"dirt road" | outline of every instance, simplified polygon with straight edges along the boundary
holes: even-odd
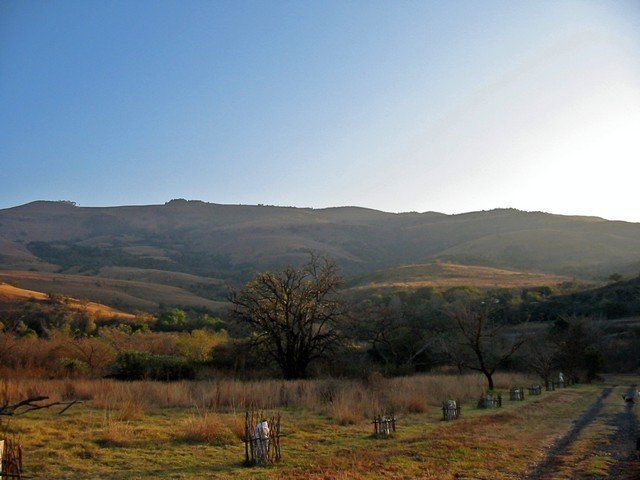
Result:
[[[568,431],[550,447],[546,456],[525,479],[530,480],[546,480],[600,478],[628,480],[640,480],[640,463],[636,449],[636,438],[640,435],[637,418],[634,409],[634,403],[624,402],[622,392],[636,392],[636,386],[619,387],[618,384],[604,387],[596,401],[589,406]],[[596,463],[594,459],[599,459],[599,469],[586,467]]]
[[[608,445],[605,445],[614,461],[609,470],[609,478],[614,479],[640,479],[640,463],[639,458],[640,452],[636,450],[636,442],[640,434],[638,427],[638,421],[634,411],[634,403],[625,403],[625,410],[616,414],[612,422],[616,428],[615,432],[609,437]],[[637,390],[634,384],[627,393],[633,396]]]

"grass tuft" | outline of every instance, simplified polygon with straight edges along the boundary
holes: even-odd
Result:
[[[197,411],[184,420],[177,433],[176,437],[181,440],[190,443],[204,443],[214,445],[228,445],[235,442],[234,433],[230,427],[225,424],[221,417],[211,413]]]

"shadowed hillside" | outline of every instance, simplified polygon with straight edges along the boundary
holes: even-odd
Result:
[[[615,319],[640,315],[640,277],[618,281],[605,286],[579,291],[566,295],[559,295],[550,298],[533,306],[531,316],[536,319],[543,320],[552,320],[559,316],[588,316],[599,318]]]

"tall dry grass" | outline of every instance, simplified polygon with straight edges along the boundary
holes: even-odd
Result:
[[[480,375],[470,374],[464,375],[426,374],[403,377],[387,378],[375,376],[365,381],[342,379],[240,381],[236,380],[164,382],[148,381],[123,382],[109,379],[61,379],[11,378],[0,380],[0,399],[19,400],[29,396],[42,395],[61,400],[77,399],[84,400],[94,407],[118,412],[121,419],[136,419],[145,411],[152,408],[193,407],[213,412],[239,411],[246,408],[267,409],[289,407],[327,414],[344,424],[354,423],[366,416],[382,411],[417,413],[422,412],[448,398],[458,399],[463,402],[474,402],[486,388],[486,380]],[[524,385],[529,379],[524,375],[512,373],[495,374],[496,387],[505,389],[515,385]]]
[[[235,442],[237,434],[233,433],[236,429],[235,424],[230,427],[227,424],[229,419],[223,419],[217,414],[199,409],[197,409],[179,425],[175,434],[178,439],[191,443],[204,443],[216,445],[227,445]]]

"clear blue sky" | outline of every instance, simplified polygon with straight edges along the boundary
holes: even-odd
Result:
[[[361,205],[390,211],[429,210],[456,212],[502,207],[594,215],[640,221],[640,203],[637,198],[640,153],[640,3],[632,1],[425,2],[381,1],[262,2],[182,1],[0,1],[0,208],[40,199],[70,199],[84,206],[159,203],[178,197],[224,203],[257,203],[305,206]]]

